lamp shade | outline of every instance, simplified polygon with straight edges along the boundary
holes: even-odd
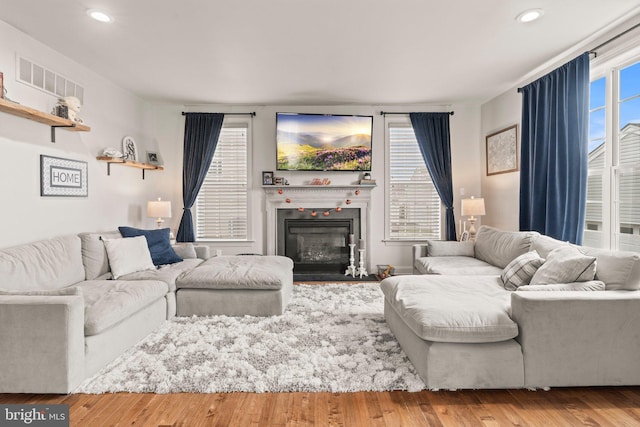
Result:
[[[156,201],[148,201],[147,206],[147,217],[154,218],[169,218],[172,216],[171,209],[171,201],[163,201],[159,199]]]
[[[462,200],[461,215],[466,216],[480,216],[485,215],[485,206],[483,198],[473,198],[463,199]]]

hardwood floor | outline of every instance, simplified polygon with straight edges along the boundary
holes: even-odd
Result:
[[[640,387],[603,387],[599,388],[560,388],[547,391],[507,390],[425,391],[417,393],[399,392],[317,393],[276,393],[176,394],[160,395],[154,394],[60,395],[0,395],[0,404],[42,403],[47,404],[63,403],[70,405],[71,426],[298,426],[546,426],[640,426]]]

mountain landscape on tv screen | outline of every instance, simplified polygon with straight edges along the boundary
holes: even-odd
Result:
[[[277,135],[278,144],[277,163],[277,170],[342,170],[365,171],[371,170],[371,135],[363,134],[341,135],[331,135],[324,133],[297,133],[278,130]]]

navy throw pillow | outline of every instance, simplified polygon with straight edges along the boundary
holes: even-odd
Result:
[[[179,257],[171,246],[170,241],[170,229],[168,228],[152,230],[144,230],[131,227],[122,226],[118,228],[121,234],[124,238],[131,237],[144,236],[146,239],[153,263],[157,266],[184,261]]]

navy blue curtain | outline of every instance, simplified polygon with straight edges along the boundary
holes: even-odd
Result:
[[[421,153],[439,196],[446,209],[446,219],[445,228],[447,240],[456,240],[456,234],[453,203],[453,192],[451,158],[450,140],[449,113],[410,113],[411,122]]]
[[[195,242],[195,237],[191,211],[211,163],[217,144],[225,114],[217,113],[186,113],[183,154],[183,196],[184,210],[179,227],[176,239],[179,242]]]
[[[584,54],[519,90],[523,93],[520,198],[520,229],[537,231],[560,240],[581,244],[585,217],[588,156],[589,74],[589,53]]]

